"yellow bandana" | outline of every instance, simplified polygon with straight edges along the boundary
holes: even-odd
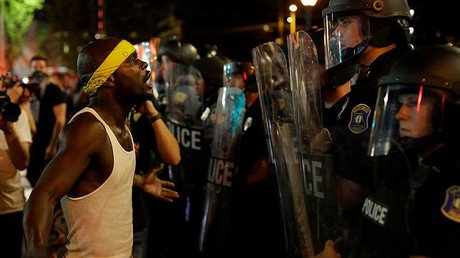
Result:
[[[88,94],[95,92],[99,87],[105,83],[105,82],[113,73],[126,59],[129,56],[136,51],[132,44],[125,40],[121,40],[117,45],[93,74],[87,83],[83,88],[84,92]]]

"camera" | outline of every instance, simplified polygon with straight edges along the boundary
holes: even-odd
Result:
[[[0,120],[3,120],[11,122],[16,122],[18,119],[21,112],[19,105],[11,102],[9,97],[6,93],[6,89],[18,82],[18,80],[13,76],[9,73],[8,74],[0,76],[0,83],[2,90],[0,90]]]
[[[3,119],[9,122],[16,122],[18,119],[21,112],[19,105],[11,102],[10,101],[9,97],[7,96],[5,92],[0,92],[0,120]]]
[[[40,85],[45,79],[46,81],[47,76],[46,74],[40,71],[35,71],[29,76],[29,80],[27,84],[22,84],[24,88],[28,89],[31,94],[33,94],[38,97],[39,95],[40,97]]]

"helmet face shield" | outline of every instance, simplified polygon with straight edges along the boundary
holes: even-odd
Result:
[[[458,134],[460,127],[457,122],[460,112],[460,48],[445,46],[431,46],[418,48],[399,59],[392,67],[387,75],[380,77],[378,83],[380,87],[378,93],[368,152],[369,156],[387,155],[400,145],[405,150],[411,149],[420,152],[431,144],[446,142],[460,141]]]
[[[421,85],[417,86],[413,85],[400,84],[398,85],[385,85],[379,88],[379,90],[372,128],[368,152],[368,156],[377,156],[389,154],[393,148],[403,145],[403,142],[408,139],[418,139],[430,136],[438,129],[437,124],[441,124],[444,116],[443,112],[446,99],[445,91],[441,90],[437,90],[433,91],[431,87]]]
[[[325,59],[326,69],[329,69],[352,58],[362,52],[368,44],[370,32],[369,19],[367,16],[357,15],[346,15],[339,13],[330,13],[324,16],[325,40]]]
[[[244,90],[246,86],[246,82],[250,79],[250,77],[254,75],[254,65],[250,62],[242,62],[234,61],[228,63],[224,65],[224,86],[229,86],[239,88]]]

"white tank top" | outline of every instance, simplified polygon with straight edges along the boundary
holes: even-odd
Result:
[[[76,198],[72,198],[66,195],[61,200],[62,207],[69,231],[68,238],[70,242],[67,246],[68,252],[68,257],[131,257],[133,240],[132,211],[132,192],[133,176],[135,168],[135,158],[134,145],[130,134],[133,150],[127,151],[123,148],[109,127],[96,112],[95,110],[87,107],[76,113],[70,121],[80,114],[86,112],[93,114],[104,126],[111,142],[114,162],[112,172],[105,182],[98,188],[92,192],[84,196]]]

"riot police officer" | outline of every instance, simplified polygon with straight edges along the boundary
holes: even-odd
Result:
[[[259,95],[254,72],[254,65],[250,62],[229,62],[224,67],[225,73],[231,76],[225,76],[226,84],[245,90],[246,110],[243,121],[242,135],[239,143],[237,164],[238,172],[233,181],[233,196],[230,235],[232,246],[229,257],[282,257],[284,253],[282,223],[274,173],[270,166]]]
[[[149,243],[156,243],[149,246],[149,254],[155,257],[164,255],[168,257],[182,257],[186,255],[190,257],[198,256],[198,243],[199,221],[201,216],[202,194],[202,189],[206,179],[206,166],[207,158],[202,152],[203,136],[204,132],[200,118],[202,113],[203,93],[198,85],[201,78],[200,72],[191,65],[200,57],[195,45],[174,37],[161,40],[157,57],[160,62],[158,78],[164,83],[164,89],[159,91],[160,102],[164,105],[164,109],[167,125],[179,144],[181,155],[181,162],[176,166],[170,166],[168,176],[175,184],[180,196],[177,203],[171,204],[167,203],[156,204],[151,213],[150,228]],[[167,238],[174,241],[163,241]],[[161,208],[164,212],[157,212]]]
[[[460,153],[458,145],[460,139],[458,133],[460,127],[457,121],[460,114],[459,98],[460,78],[460,48],[445,46],[431,46],[417,49],[395,63],[388,75],[381,78],[378,83],[380,87],[375,116],[375,124],[369,146],[369,154],[373,156],[388,155],[398,148],[414,152],[418,155],[418,160],[411,176],[407,220],[412,245],[410,251],[410,256],[437,257],[458,257],[460,250],[457,240],[460,236],[460,215],[459,211],[460,189],[460,164],[457,159]]]
[[[198,82],[200,88],[203,93],[203,106],[204,110],[200,118],[203,122],[203,127],[205,128],[204,139],[204,143],[203,145],[205,149],[210,149],[212,143],[213,131],[216,118],[216,101],[217,103],[219,89],[223,86],[223,74],[224,60],[217,56],[207,56],[196,60],[193,64],[193,66],[198,69],[202,76],[202,80]]]
[[[192,64],[199,59],[198,51],[195,46],[190,43],[180,40],[175,37],[168,38],[161,41],[159,46],[157,59],[160,63],[158,78],[161,83],[158,86],[159,96],[159,100],[163,105],[163,109],[167,108],[171,103],[173,97],[171,92],[177,87],[188,83],[191,81],[187,81],[187,77],[193,73],[196,69],[190,68]]]
[[[360,66],[360,74],[350,93],[338,120],[341,128],[334,140],[338,153],[338,162],[343,163],[342,169],[337,169],[337,174],[345,179],[352,185],[358,184],[368,187],[370,182],[370,175],[365,157],[375,99],[377,91],[375,86],[378,78],[387,72],[392,63],[409,50],[408,41],[408,21],[411,17],[409,12],[409,8],[406,1],[366,1],[344,0],[331,0],[328,7],[323,10],[325,29],[325,55],[326,71],[330,70],[337,66],[342,66],[348,62],[358,62]],[[343,200],[344,210],[356,205],[361,201],[359,192],[364,191],[360,186],[357,191],[344,191],[345,199]]]
[[[363,205],[367,199],[374,195],[378,186],[373,183],[380,181],[375,171],[379,166],[371,159],[366,156],[377,91],[377,81],[382,75],[387,73],[394,62],[410,50],[408,29],[411,18],[407,1],[394,0],[384,1],[330,0],[328,7],[323,10],[325,45],[325,59],[326,71],[334,75],[334,69],[338,70],[342,67],[351,63],[359,63],[359,72],[355,75],[345,73],[341,81],[345,82],[352,79],[351,91],[342,98],[342,103],[339,107],[331,133],[334,158],[334,169],[336,176],[337,195],[344,224],[344,249],[340,250],[343,256],[357,257],[365,256],[362,249],[366,244],[359,245],[359,236],[363,229],[363,225],[359,219]],[[375,257],[379,252],[368,254]],[[401,182],[403,190],[405,184]],[[397,241],[393,245],[398,246]],[[380,254],[383,256],[391,254]]]

